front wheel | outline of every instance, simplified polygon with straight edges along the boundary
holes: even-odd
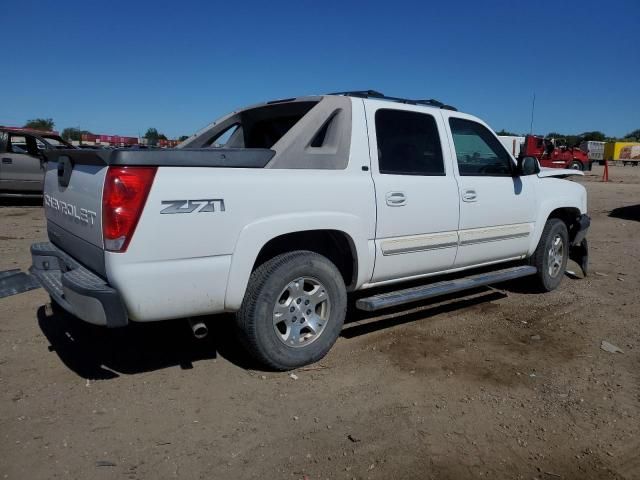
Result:
[[[323,358],[336,341],[344,322],[347,304],[346,289],[341,274],[335,265],[324,256],[308,251],[295,251],[279,255],[263,264],[252,273],[242,305],[236,317],[243,343],[257,360],[268,367],[278,370],[287,370],[310,364]]]
[[[569,252],[569,244],[568,231],[564,222],[556,218],[552,218],[547,220],[541,237],[538,245],[529,262],[538,269],[535,278],[535,286],[542,291],[551,291],[557,288],[560,284],[565,273]]]
[[[570,169],[573,169],[581,171],[583,170],[583,166],[582,163],[576,160],[573,160],[570,165]]]

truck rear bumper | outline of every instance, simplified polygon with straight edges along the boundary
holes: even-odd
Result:
[[[50,295],[62,308],[79,318],[89,323],[110,327],[119,327],[128,325],[128,315],[122,299],[116,290],[109,286],[107,282],[80,264],[70,256],[51,243],[38,243],[31,246],[32,262],[30,273],[35,276]]]

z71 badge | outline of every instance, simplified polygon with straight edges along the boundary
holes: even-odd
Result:
[[[225,212],[225,206],[224,199],[198,199],[196,200],[175,200],[161,201],[162,205],[169,205],[160,211],[161,214],[171,214],[192,213],[196,212],[200,213],[209,212]]]

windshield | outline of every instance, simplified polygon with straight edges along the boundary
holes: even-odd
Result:
[[[61,138],[56,136],[43,136],[43,137],[47,143],[51,146],[55,148],[68,148],[69,146],[70,145]]]

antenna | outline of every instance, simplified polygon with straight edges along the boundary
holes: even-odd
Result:
[[[534,134],[533,133],[533,125],[534,117],[535,103],[536,95],[534,91],[533,96],[531,113],[530,130],[530,135]]]

